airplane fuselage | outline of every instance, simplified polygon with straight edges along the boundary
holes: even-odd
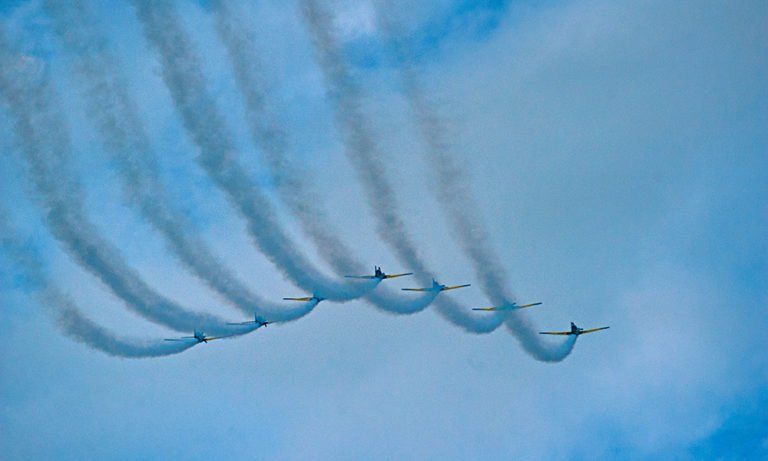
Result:
[[[198,342],[198,343],[202,342],[207,343],[209,338],[202,332],[200,331],[195,331],[194,333],[194,337]]]

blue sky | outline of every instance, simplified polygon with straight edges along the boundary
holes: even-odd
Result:
[[[418,55],[417,74],[448,135],[451,153],[464,168],[494,249],[508,271],[507,283],[520,301],[543,301],[545,305],[520,313],[542,330],[610,324],[611,330],[579,338],[573,353],[560,364],[541,363],[528,356],[504,327],[489,335],[464,334],[431,309],[409,317],[384,314],[363,302],[323,303],[307,317],[232,340],[204,344],[170,357],[134,360],[114,358],[65,337],[12,256],[0,252],[0,303],[5,337],[0,349],[0,459],[166,459],[170,457],[252,459],[759,459],[768,456],[767,391],[768,223],[768,86],[768,10],[764,3],[576,1],[515,2],[436,0],[417,3],[394,0],[385,7]],[[392,271],[407,270],[378,236],[357,175],[344,153],[344,143],[298,6],[291,2],[234,3],[259,48],[272,117],[287,132],[287,152],[305,168],[340,236],[367,263]],[[71,56],[39,1],[16,1],[0,5],[2,27],[13,47],[50,75],[73,148],[70,178],[82,184],[85,209],[95,228],[151,287],[182,305],[242,322],[244,316],[186,270],[143,216],[125,200],[118,170],[104,151],[90,118]],[[302,294],[250,243],[243,220],[195,159],[199,154],[162,79],[161,66],[130,2],[89,2],[148,133],[167,195],[192,228],[242,282],[270,300]],[[474,284],[449,296],[468,308],[488,303],[435,198],[433,174],[421,153],[425,148],[370,2],[341,0],[332,5],[347,59],[363,89],[362,109],[371,124],[411,235],[442,281]],[[1,203],[28,248],[44,265],[50,283],[68,294],[90,318],[119,335],[150,340],[179,335],[132,314],[110,290],[69,256],[48,230],[26,169],[6,99],[0,105]],[[304,255],[332,274],[297,221],[278,200],[261,151],[251,143],[238,87],[209,9],[200,2],[174,2],[202,58],[201,68],[245,171],[275,202],[279,218]],[[389,281],[396,289],[410,282]]]

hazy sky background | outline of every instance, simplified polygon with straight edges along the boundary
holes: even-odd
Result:
[[[172,357],[133,360],[113,358],[65,337],[33,294],[41,288],[20,275],[15,260],[0,252],[0,309],[4,333],[0,354],[0,459],[29,459],[758,459],[768,457],[768,243],[768,33],[768,4],[760,1],[501,1],[437,0],[381,3],[418,56],[418,76],[448,130],[451,152],[466,170],[495,250],[510,272],[508,283],[520,301],[545,303],[522,313],[543,330],[610,325],[612,329],[579,338],[573,353],[560,364],[541,363],[528,356],[504,327],[488,335],[464,334],[430,309],[410,317],[384,314],[365,303],[321,304],[307,317],[232,340],[202,344]],[[258,44],[274,117],[288,133],[288,152],[307,169],[341,235],[362,260],[391,272],[406,271],[379,237],[355,173],[347,160],[326,88],[297,3],[277,2],[232,3]],[[248,320],[183,268],[144,218],[125,202],[118,177],[90,122],[70,57],[39,1],[0,1],[0,15],[9,43],[50,73],[74,148],[73,174],[85,189],[86,210],[98,230],[152,287],[183,305],[239,321]],[[158,155],[162,180],[176,207],[239,279],[268,300],[301,295],[250,243],[244,222],[194,160],[198,154],[162,80],[160,65],[129,2],[90,1]],[[348,0],[331,3],[347,57],[364,92],[365,114],[370,117],[408,226],[429,265],[444,283],[475,283],[474,287],[445,294],[470,308],[488,304],[435,199],[432,175],[419,150],[424,149],[372,2]],[[108,289],[69,258],[47,231],[25,171],[6,104],[0,104],[1,204],[58,285],[95,321],[118,334],[138,338],[165,338],[179,335],[132,315]],[[213,25],[209,2],[174,2],[203,59],[202,71],[232,134],[239,161],[280,206],[260,152],[251,142],[231,66]],[[279,215],[306,254],[332,275],[290,214]],[[399,279],[384,283],[398,289],[414,282]]]

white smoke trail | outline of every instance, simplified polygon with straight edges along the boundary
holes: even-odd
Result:
[[[342,56],[331,14],[317,0],[301,0],[301,9],[312,38],[320,66],[326,78],[330,98],[334,104],[337,123],[342,131],[347,153],[366,191],[368,202],[378,222],[377,229],[381,238],[393,249],[402,262],[419,274],[423,283],[427,283],[433,276],[427,269],[401,219],[394,190],[387,179],[387,172],[377,145],[372,129],[361,105],[361,90],[351,74]],[[436,298],[437,309],[445,318],[468,332],[485,333],[495,330],[503,321],[503,316],[496,313],[484,316],[476,316],[444,295]]]
[[[367,200],[377,220],[377,229],[382,239],[391,246],[399,258],[425,282],[433,278],[423,262],[416,248],[412,243],[404,224],[397,211],[396,198],[392,187],[386,180],[386,171],[371,128],[361,106],[361,92],[341,57],[331,16],[316,0],[302,0],[300,4],[303,15],[310,32],[320,66],[324,74],[328,88],[328,94],[334,105],[337,124],[341,130],[345,145],[345,151],[364,186]]]
[[[145,358],[172,355],[180,353],[200,343],[194,339],[179,341],[166,341],[162,339],[142,339],[119,337],[94,322],[73,306],[67,298],[53,292],[49,289],[46,294],[49,304],[56,307],[54,313],[57,323],[68,336],[86,345],[110,355],[128,358]],[[258,325],[240,326],[227,334],[227,338],[245,335],[257,329]]]
[[[0,29],[0,96],[7,102],[19,146],[27,165],[29,175],[38,200],[44,210],[46,224],[54,236],[82,267],[96,276],[127,304],[131,310],[149,320],[179,331],[191,331],[199,327],[218,335],[226,334],[234,329],[224,320],[212,315],[188,311],[152,290],[123,260],[118,251],[103,239],[85,216],[82,209],[82,193],[76,181],[67,179],[67,160],[70,156],[70,144],[61,114],[54,105],[56,99],[45,70],[39,75],[30,75],[7,45],[4,31]]]
[[[267,106],[268,94],[257,47],[233,8],[232,3],[226,0],[218,0],[213,3],[212,10],[217,32],[231,60],[238,88],[242,95],[248,123],[254,143],[261,147],[277,187],[278,194],[293,215],[297,217],[304,231],[314,242],[321,256],[339,273],[361,273],[365,270],[362,263],[354,257],[350,248],[337,236],[341,234],[334,228],[321,204],[320,194],[312,188],[311,175],[299,163],[291,161],[286,152],[286,133],[269,113]],[[366,299],[385,312],[407,314],[421,311],[433,301],[435,295],[430,293],[417,297],[399,296],[382,287],[365,295]]]
[[[397,61],[406,98],[415,116],[416,124],[425,143],[425,147],[422,151],[436,178],[436,190],[437,200],[453,234],[454,239],[471,261],[475,275],[485,295],[496,305],[510,305],[516,301],[507,284],[509,277],[505,267],[492,247],[489,234],[480,215],[467,177],[451,153],[448,131],[435,109],[431,105],[419,80],[415,62],[407,44],[394,30],[394,22],[385,8],[379,8],[378,15],[380,23]],[[575,336],[557,345],[542,341],[534,328],[522,313],[512,311],[506,319],[506,325],[519,341],[525,350],[539,360],[548,361],[561,361],[570,353],[575,343]]]
[[[358,283],[342,283],[326,277],[298,250],[298,246],[287,236],[279,224],[271,204],[267,198],[237,162],[230,134],[214,100],[208,92],[205,80],[200,70],[199,59],[187,35],[182,29],[173,5],[166,1],[132,0],[148,41],[155,49],[160,59],[163,77],[188,132],[200,150],[197,160],[234,206],[247,221],[250,235],[257,246],[285,276],[303,289],[321,297],[336,301],[348,301],[359,297],[377,287],[378,281]]]
[[[71,52],[88,107],[88,114],[120,174],[124,192],[128,199],[159,232],[165,240],[166,245],[191,272],[249,316],[256,314],[268,319],[285,316],[286,307],[258,296],[242,284],[213,253],[206,243],[195,235],[185,216],[175,211],[164,189],[158,173],[157,159],[122,75],[116,57],[109,51],[107,41],[92,16],[92,11],[80,0],[65,2],[46,0],[45,4],[59,37]]]
[[[14,263],[14,271],[23,275],[30,285],[35,289],[34,293],[54,318],[58,327],[69,337],[85,344],[90,347],[113,356],[133,358],[155,357],[180,353],[194,345],[194,343],[168,342],[160,340],[139,340],[119,337],[92,321],[76,307],[71,299],[59,290],[49,281],[42,264],[37,256],[38,251],[21,240],[17,231],[9,224],[4,210],[0,208],[0,249]]]
[[[80,310],[73,306],[70,300],[60,294],[52,292],[49,288],[44,295],[47,304],[53,308],[53,313],[57,324],[67,336],[92,348],[112,356],[128,358],[146,358],[173,355],[183,352],[197,344],[196,342],[166,341],[159,339],[148,339],[144,340],[117,336],[105,328],[97,324],[86,316]]]
[[[242,96],[249,129],[254,142],[261,150],[276,184],[280,198],[300,221],[304,231],[313,238],[318,250],[327,261],[334,263],[334,269],[346,274],[359,273],[365,268],[359,262],[352,259],[349,247],[337,237],[338,233],[334,232],[325,211],[321,205],[320,195],[313,189],[311,181],[306,180],[309,174],[300,163],[291,161],[286,151],[286,134],[269,112],[268,104],[269,94],[256,45],[234,10],[232,2],[225,0],[216,0],[211,9],[217,33],[223,43],[232,64],[238,89]]]
[[[447,130],[428,100],[418,78],[414,62],[403,40],[398,40],[392,29],[392,19],[386,15],[386,10],[380,9],[378,17],[396,59],[406,98],[415,116],[417,126],[426,146],[422,151],[437,179],[436,191],[438,203],[450,225],[454,238],[474,264],[475,276],[480,280],[481,286],[490,294],[492,303],[504,303],[514,301],[505,284],[508,277],[506,270],[491,247],[489,234],[480,217],[465,170],[458,165],[450,152]]]

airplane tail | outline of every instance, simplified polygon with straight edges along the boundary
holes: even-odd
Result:
[[[266,327],[269,324],[273,322],[271,322],[266,320],[259,316],[255,316],[254,321],[259,324]]]

